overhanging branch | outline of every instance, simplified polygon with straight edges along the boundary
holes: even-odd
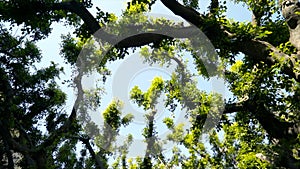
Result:
[[[283,72],[293,78],[298,82],[300,82],[300,78],[297,74],[293,72],[293,62],[292,58],[280,51],[275,47],[269,43],[265,41],[257,40],[254,39],[250,40],[246,40],[235,43],[233,41],[232,45],[236,50],[241,52],[247,55],[253,59],[253,61],[256,61],[257,63],[262,61],[266,62],[269,66],[271,66],[278,62],[283,56],[287,62],[289,62],[288,66],[286,66],[283,70]],[[203,26],[203,16],[198,13],[198,12],[191,8],[185,7],[175,0],[161,0],[161,2],[175,14],[183,18],[189,22],[197,26],[198,27]],[[223,28],[221,30],[223,31],[225,36],[226,34],[229,39],[235,38],[232,34],[228,33],[228,31]],[[273,57],[269,54],[273,52],[274,53]],[[210,29],[204,31],[208,31],[205,33],[209,33]],[[215,27],[219,27],[219,25],[215,25]]]
[[[191,8],[187,7],[186,7],[182,5],[178,2],[175,0],[161,0],[162,3],[168,8],[176,15],[180,16],[187,21],[198,27],[202,25],[203,23],[203,19],[201,14],[195,10]]]
[[[224,114],[232,113],[237,112],[243,112],[247,113],[251,112],[256,118],[258,121],[271,137],[278,139],[287,139],[292,137],[295,138],[300,133],[300,129],[299,124],[290,123],[281,121],[275,117],[274,113],[269,110],[263,103],[258,103],[257,100],[259,99],[251,99],[253,100],[248,100],[241,102],[226,104],[225,107]]]
[[[227,114],[241,111],[245,110],[244,105],[243,107],[243,103],[230,103],[229,105],[229,103],[225,105],[225,108],[223,114]]]
[[[105,32],[101,27],[97,20],[94,17],[84,6],[81,2],[71,1],[69,2],[54,3],[49,10],[61,10],[68,11],[74,13],[82,19],[87,26],[89,33],[93,35],[96,38],[114,45],[119,48],[139,47],[145,45],[156,42],[158,42],[169,37],[174,38],[184,38],[191,37],[195,32],[195,28],[191,27],[179,28],[175,28],[167,25],[164,29],[160,27],[160,30],[149,31],[144,33],[137,33],[136,35],[127,37],[122,37],[112,34]],[[141,27],[138,25],[132,27],[139,28]]]
[[[285,54],[271,44],[265,41],[257,40],[251,39],[253,40],[249,40],[241,42],[235,43],[235,48],[241,52],[245,54],[253,60],[253,61],[258,63],[262,61],[269,65],[270,67],[278,62],[283,57],[287,64],[283,69],[283,73],[290,76],[290,77],[295,79],[296,81],[300,83],[300,79],[298,76],[298,74],[293,71],[294,67],[294,63],[295,61],[289,55]]]

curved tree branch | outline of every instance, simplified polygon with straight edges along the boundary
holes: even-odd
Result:
[[[284,59],[287,64],[283,69],[283,73],[290,76],[290,77],[295,79],[296,81],[300,83],[300,79],[298,76],[298,74],[293,71],[294,67],[294,64],[295,60],[290,56],[286,54],[285,54],[269,43],[265,41],[257,40],[249,40],[251,41],[247,41],[240,43],[237,46],[241,52],[242,52],[250,57],[253,61],[257,63],[262,61],[266,63],[270,66],[271,66],[277,63],[281,58],[285,58]]]
[[[158,31],[156,31],[145,33],[140,33],[136,35],[128,37],[120,37],[116,35],[110,34],[104,31],[101,27],[99,23],[90,12],[86,9],[82,3],[74,1],[66,2],[56,3],[52,4],[49,10],[61,10],[68,11],[74,13],[82,19],[87,26],[89,33],[94,35],[96,39],[100,39],[114,45],[119,48],[139,47],[145,45],[150,44],[148,43],[158,42],[171,36],[173,38],[185,38],[190,36],[196,31],[192,27],[180,28],[167,27],[163,28]],[[134,26],[135,28],[139,28],[141,26]],[[168,36],[161,34],[165,32]]]
[[[188,7],[186,7],[182,5],[178,2],[175,0],[161,0],[162,3],[168,8],[176,15],[180,16],[181,17],[187,21],[198,27],[200,27],[203,23],[203,17],[200,13],[193,9]]]
[[[226,104],[225,107],[224,114],[232,113],[237,112],[244,112],[246,113],[250,111],[256,118],[262,126],[267,132],[271,137],[281,140],[282,139],[287,139],[292,137],[295,138],[300,132],[300,128],[298,123],[298,125],[293,123],[283,122],[279,120],[275,117],[274,113],[269,110],[263,103],[258,103],[257,100],[259,99],[248,99],[248,100],[241,102]]]
[[[291,63],[295,62],[291,59],[291,57],[285,54],[280,51],[275,47],[269,43],[265,41],[257,40],[253,39],[251,40],[247,40],[235,43],[233,42],[232,46],[237,50],[235,51],[239,51],[247,55],[253,59],[253,61],[258,62],[264,61],[265,62],[270,66],[275,65],[273,64],[277,63],[280,58],[284,57],[286,61]],[[175,14],[183,18],[189,22],[197,26],[198,27],[203,26],[203,16],[202,16],[193,9],[185,7],[179,3],[175,0],[161,0],[162,3],[167,7]],[[300,79],[297,74],[293,72],[293,64],[289,64],[288,66],[284,68],[283,72],[293,78],[298,82],[300,82]],[[235,38],[233,37],[235,36],[227,32],[228,31],[223,28],[221,30],[223,31],[225,36],[226,34],[229,39]],[[205,30],[207,34],[211,30],[207,29],[209,30]],[[273,57],[269,54],[273,52],[274,53]],[[214,26],[219,27],[219,24]],[[252,50],[255,49],[257,50]]]
[[[236,112],[244,111],[245,109],[244,105],[242,104],[244,103],[227,103],[225,106],[225,108],[223,114],[228,114]]]

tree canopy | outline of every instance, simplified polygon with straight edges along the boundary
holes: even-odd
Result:
[[[261,0],[234,0],[234,4],[243,4],[252,14],[252,20],[243,22],[228,18],[226,14],[229,0],[209,0],[210,5],[205,9],[197,0],[140,0],[128,1],[120,16],[107,12],[105,6],[97,6],[97,1],[87,0],[17,0],[7,1],[1,0],[0,5],[0,129],[0,168],[147,168],[290,168],[295,169],[300,168],[300,47],[300,3],[296,0],[289,1]],[[149,87],[144,91],[141,86],[135,86],[128,91],[131,101],[144,112],[144,128],[140,130],[146,145],[145,155],[132,158],[129,153],[129,149],[135,138],[134,133],[129,134],[121,146],[116,146],[115,142],[122,128],[128,127],[136,117],[130,112],[123,112],[124,100],[114,98],[104,111],[97,114],[105,121],[101,127],[90,118],[89,111],[98,111],[105,92],[104,85],[107,78],[113,76],[108,64],[127,58],[134,50],[138,50],[144,62],[168,67],[173,64],[177,65],[169,79],[158,77],[153,78]],[[43,57],[37,43],[50,36],[54,22],[73,28],[71,32],[62,32],[60,55],[71,68],[72,76],[64,82],[76,90],[76,99],[73,107],[69,111],[64,105],[69,94],[62,91],[58,78],[65,70],[59,67],[55,57],[49,67],[39,68],[35,66]],[[209,92],[198,87],[195,76],[211,79],[216,77],[224,80],[224,84],[232,94],[232,98],[227,98],[216,92]],[[158,132],[158,121],[156,117],[160,110],[155,106],[161,101],[168,113],[162,121],[170,133],[166,138],[172,144],[171,153],[163,153],[163,143]],[[161,17],[153,18],[147,16],[156,5],[161,5],[178,17],[185,19],[185,23]],[[102,79],[94,90],[85,90],[82,84],[84,76],[96,71]],[[176,118],[182,109],[186,110],[183,118],[191,124],[186,130],[181,122],[176,124]],[[185,54],[190,56],[197,71],[189,71],[189,67],[185,60]],[[207,132],[208,143],[204,143],[200,139],[204,132]],[[123,90],[127,90],[127,86],[118,85]],[[160,95],[166,96],[163,101],[159,100]],[[212,127],[204,131],[207,125]],[[207,124],[208,119],[214,124]],[[97,9],[94,14],[91,9]]]

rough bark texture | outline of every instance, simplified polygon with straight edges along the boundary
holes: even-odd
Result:
[[[300,11],[300,3],[297,1],[299,0],[291,0],[287,1],[283,1],[282,4],[282,13],[288,24],[290,33],[290,41],[292,44],[292,45],[296,47],[299,52],[300,50]]]

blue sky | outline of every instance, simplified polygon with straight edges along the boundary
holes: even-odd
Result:
[[[63,58],[59,54],[61,39],[61,34],[66,34],[73,31],[71,27],[65,26],[61,23],[56,23],[52,25],[53,29],[52,34],[46,39],[37,43],[38,47],[42,50],[43,56],[42,62],[38,64],[38,67],[44,67],[50,64],[50,61],[53,61],[64,67],[65,74],[61,75],[60,84],[62,80],[71,78],[71,70],[69,66],[65,64]],[[146,89],[150,84],[150,82],[154,76],[161,76],[166,79],[168,79],[168,73],[163,69],[151,69],[151,71],[143,70],[137,71],[135,75],[131,79],[128,85],[129,89],[135,85],[139,85],[142,86],[142,89]],[[99,1],[95,1],[94,6],[91,11],[94,15],[96,11],[95,8],[97,6],[104,11],[114,13],[118,16],[120,16],[121,12],[126,6],[127,1],[117,0],[103,0]],[[231,2],[227,2],[228,8],[227,17],[239,21],[250,21],[251,17],[251,13],[245,9],[242,5],[238,5]],[[99,112],[96,112],[91,113],[92,118],[97,122],[101,121],[100,112],[106,108],[106,107],[112,99],[112,88],[110,87],[112,84],[113,76],[107,80],[106,91],[107,94],[103,96],[101,107],[99,108]],[[75,94],[72,88],[62,85],[61,89],[68,94],[68,99],[66,105],[66,110],[70,111],[73,106],[75,99]],[[156,14],[160,14],[169,15],[173,17],[177,17],[173,13],[158,1],[153,7],[152,13]],[[122,130],[123,135],[124,135],[133,131],[133,128],[138,129],[137,132],[140,132],[143,126],[139,124],[135,124],[128,130]],[[113,67],[113,75],[120,66],[124,61],[123,60],[115,62],[108,67]],[[209,5],[209,1],[205,0],[206,1],[199,1],[201,6],[201,10],[205,10],[208,5]],[[208,91],[212,83],[203,81],[205,87]],[[167,130],[163,126],[163,125],[159,125],[161,131]],[[136,136],[136,138],[142,139],[141,134],[140,136]],[[137,107],[133,105],[132,108],[137,110]],[[178,17],[179,20],[183,20],[182,19]],[[145,79],[146,76],[149,79]],[[231,95],[228,92],[227,95]],[[142,111],[139,108],[138,111]]]

